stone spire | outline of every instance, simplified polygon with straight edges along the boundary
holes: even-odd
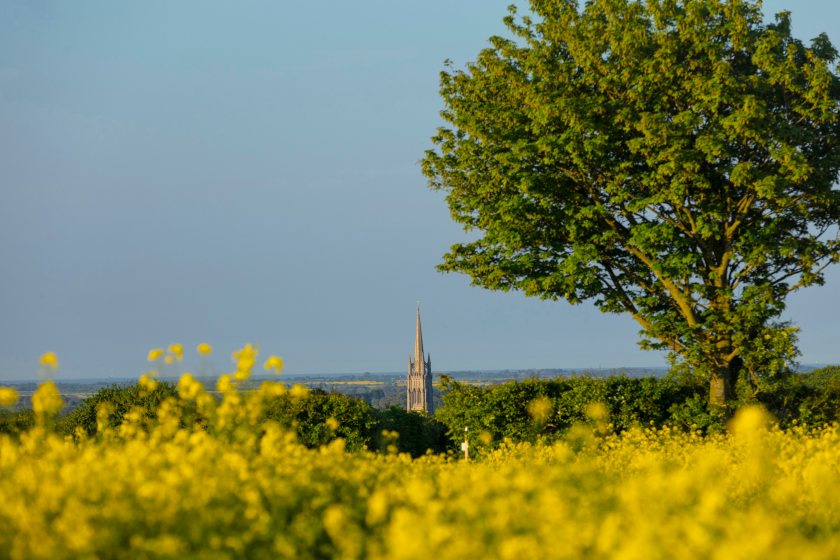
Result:
[[[424,353],[423,346],[422,331],[419,305],[418,303],[416,314],[416,332],[415,336],[414,363],[419,365],[422,370],[425,371]]]
[[[409,355],[408,373],[406,383],[406,410],[411,411],[420,411],[433,413],[433,397],[431,363],[430,356],[425,359],[424,354],[420,313],[418,304],[416,315],[415,347],[413,359]]]

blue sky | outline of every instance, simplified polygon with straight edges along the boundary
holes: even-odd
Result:
[[[466,277],[435,272],[440,256],[465,234],[451,221],[442,194],[429,191],[417,165],[439,121],[438,73],[447,57],[458,65],[473,59],[491,35],[502,33],[507,0],[399,2],[145,2],[0,0],[0,361],[0,379],[34,379],[40,353],[55,350],[61,362],[60,377],[131,376],[145,370],[147,350],[177,341],[190,348],[205,340],[215,346],[214,367],[227,369],[230,352],[250,341],[285,358],[288,373],[401,371],[412,348],[415,304],[421,300],[425,341],[436,371],[511,368],[657,366],[665,363],[660,355],[637,349],[637,326],[627,317],[602,314],[589,305],[572,306],[472,288]],[[827,285],[791,296],[787,316],[801,326],[803,362],[840,362],[836,318],[840,312],[840,273],[832,269]],[[765,1],[765,14],[791,9],[795,34],[807,40],[823,30],[840,45],[840,6],[833,0]]]

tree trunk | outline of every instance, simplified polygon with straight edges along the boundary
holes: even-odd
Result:
[[[712,374],[710,380],[709,406],[713,408],[724,408],[734,396],[735,385],[737,381],[739,373],[743,365],[743,361],[740,357],[736,357],[731,360],[727,366],[715,369]]]
[[[732,388],[730,382],[730,377],[728,369],[719,369],[711,375],[710,383],[709,404],[711,408],[724,408],[728,403],[732,396]]]

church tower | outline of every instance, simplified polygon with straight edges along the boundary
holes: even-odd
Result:
[[[409,355],[407,382],[406,381],[407,392],[406,411],[421,411],[430,413],[434,412],[432,385],[431,361],[428,355],[424,358],[424,353],[419,306],[418,304],[416,320],[416,330],[413,361]]]

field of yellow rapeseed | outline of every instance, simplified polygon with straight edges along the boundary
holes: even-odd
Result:
[[[276,394],[307,398],[307,389],[266,381],[256,391],[240,391],[238,385],[256,359],[255,350],[246,348],[235,357],[244,370],[220,381],[218,400],[187,373],[178,383],[179,397],[162,403],[157,419],[130,413],[118,428],[108,427],[108,406],[100,409],[100,431],[94,436],[60,437],[50,430],[51,418],[62,404],[51,382],[41,386],[37,427],[17,437],[0,436],[0,556],[23,559],[48,558],[505,558],[719,558],[840,558],[840,432],[836,426],[814,430],[773,428],[762,409],[745,409],[734,420],[729,435],[702,437],[696,434],[637,428],[618,436],[602,437],[595,406],[590,424],[573,429],[566,439],[552,445],[509,444],[472,463],[450,456],[428,456],[415,460],[397,453],[345,452],[341,439],[314,451],[304,447],[277,425],[260,421],[260,406]],[[184,422],[184,409],[194,412],[195,423]],[[273,359],[266,367],[277,370],[280,364]]]

